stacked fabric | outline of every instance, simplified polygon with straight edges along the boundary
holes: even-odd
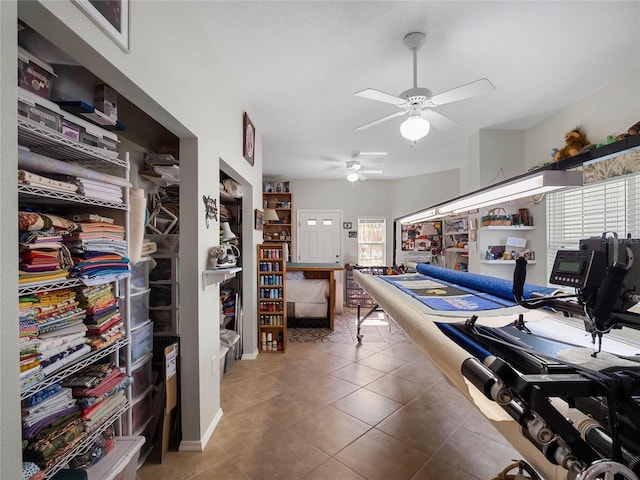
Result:
[[[69,249],[75,264],[69,276],[78,278],[86,285],[94,285],[123,278],[130,275],[130,262],[127,257],[128,251],[128,246],[125,236],[125,230],[123,226],[101,221],[91,222],[78,222],[76,230],[64,236],[64,243]]]
[[[62,235],[76,228],[76,224],[56,215],[21,211],[18,216],[20,239],[19,283],[22,285],[39,283],[67,278],[68,272],[72,265],[71,257],[67,249],[62,243]]]
[[[113,412],[121,407],[126,401],[125,390],[133,381],[132,377],[128,376],[113,364],[109,363],[100,365],[90,365],[79,371],[74,375],[64,380],[63,386],[72,388],[72,394],[81,410],[81,418],[83,429],[88,433],[92,433],[102,425],[112,416]]]
[[[18,183],[21,184],[36,187],[46,188],[48,190],[52,190],[67,193],[76,193],[78,189],[78,186],[72,183],[67,182],[39,175],[35,173],[25,170],[18,170]]]
[[[58,382],[22,402],[22,418],[23,438],[27,443],[26,448],[23,454],[24,460],[35,463],[39,468],[45,470],[55,463],[58,459],[80,443],[86,436],[80,419],[81,411],[72,395],[71,388],[63,388]]]
[[[80,306],[85,309],[86,316],[84,321],[88,328],[87,332],[88,342],[93,350],[105,347],[116,341],[122,337],[124,333],[124,324],[119,309],[117,301],[113,294],[113,289],[112,284],[101,284],[101,285],[82,287],[78,288],[77,291]]]
[[[79,193],[89,198],[117,203],[123,203],[123,196],[122,187],[106,182],[77,177],[75,180]]]
[[[89,352],[91,348],[87,345],[86,333],[87,329],[83,322],[86,314],[84,309],[79,307],[75,292],[71,289],[63,289],[50,292],[44,292],[21,296],[19,300],[20,324],[20,370],[21,385],[23,391],[40,382],[46,377],[68,363]]]

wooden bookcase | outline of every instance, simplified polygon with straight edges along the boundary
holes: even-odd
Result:
[[[266,242],[287,244],[288,249],[286,261],[291,261],[293,232],[294,223],[293,214],[293,197],[291,192],[263,192],[263,207],[274,209],[279,219],[278,223],[271,223],[265,220],[263,226],[264,238]]]
[[[286,314],[286,260],[284,256],[284,243],[266,243],[257,245],[258,264],[257,268],[258,286],[258,335],[259,351],[267,353],[282,353],[286,351],[287,338],[286,325],[287,321]]]

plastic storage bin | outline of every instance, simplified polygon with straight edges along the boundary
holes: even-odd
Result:
[[[153,331],[156,333],[163,333],[178,334],[179,332],[178,324],[179,316],[179,309],[150,309],[149,314],[154,326]]]
[[[149,320],[148,322],[137,328],[131,332],[131,362],[135,363],[153,350],[153,324]],[[124,356],[125,354],[124,349],[121,349],[120,359],[123,363],[125,360]]]
[[[130,296],[130,303],[131,313],[130,317],[131,321],[131,328],[134,329],[143,324],[149,320],[149,300],[150,290],[148,289],[138,293],[132,293]],[[124,298],[119,298],[121,312],[124,311]]]
[[[155,242],[157,246],[157,254],[164,254],[179,253],[179,234],[148,234],[144,236],[151,241]]]
[[[152,351],[132,366],[131,374],[133,379],[132,392],[132,398],[134,401],[141,397],[149,388],[152,384]]]
[[[145,442],[145,438],[141,436],[133,436],[131,437],[115,437],[115,446],[110,452],[97,463],[86,470],[88,478],[88,480],[136,480],[137,465],[140,451]]]
[[[148,289],[149,287],[149,279],[150,257],[143,257],[141,260],[131,266],[130,288],[132,293],[139,293]]]
[[[18,86],[28,90],[33,93],[45,99],[49,99],[53,82],[56,77],[52,66],[34,56],[29,52],[18,46]]]
[[[152,390],[150,387],[140,398],[133,403],[132,408],[132,429],[135,434],[141,434],[152,415]]]

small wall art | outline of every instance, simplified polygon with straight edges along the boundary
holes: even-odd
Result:
[[[255,229],[258,230],[263,230],[263,226],[264,222],[263,217],[263,210],[257,209],[255,209]]]
[[[352,222],[343,222],[343,229],[350,230],[352,227]]]
[[[129,53],[129,0],[105,0],[101,1],[89,0],[74,0],[72,1],[103,31],[125,52]]]
[[[248,116],[246,112],[244,112],[243,117],[243,155],[246,160],[253,166],[254,165],[255,143],[255,128]]]
[[[357,238],[357,231],[349,231],[348,234],[348,238]]]

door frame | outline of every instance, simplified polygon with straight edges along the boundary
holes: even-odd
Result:
[[[300,223],[300,218],[303,213],[337,213],[339,217],[338,222],[339,236],[340,260],[340,264],[342,264],[344,251],[344,236],[342,232],[343,210],[341,209],[297,209],[296,212],[296,256],[295,254],[296,261],[300,256],[298,236],[301,228]]]

